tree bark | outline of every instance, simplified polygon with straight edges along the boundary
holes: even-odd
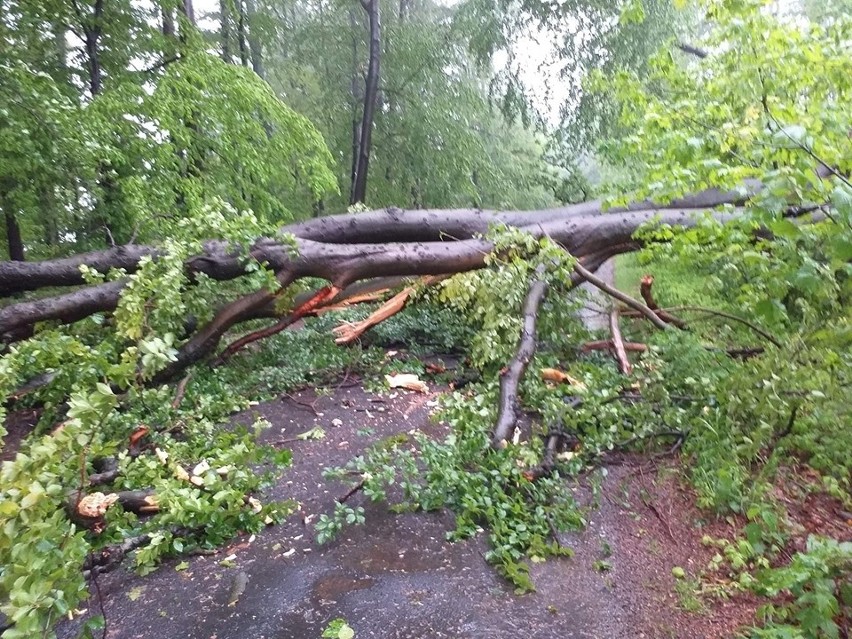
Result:
[[[495,245],[482,237],[495,223],[507,224],[534,237],[551,239],[580,260],[571,286],[585,279],[608,257],[640,247],[631,235],[641,226],[652,221],[682,227],[693,225],[695,212],[707,212],[702,208],[641,208],[649,203],[636,203],[617,211],[601,212],[599,204],[587,203],[541,211],[503,212],[473,210],[437,211],[401,211],[397,209],[332,216],[290,225],[280,229],[294,237],[296,254],[289,243],[271,238],[259,238],[246,256],[224,241],[205,242],[203,252],[184,262],[190,284],[198,272],[216,280],[231,280],[245,275],[248,261],[260,262],[276,273],[282,291],[259,290],[225,305],[179,349],[178,359],[154,380],[167,380],[212,352],[225,332],[240,321],[277,315],[271,309],[283,290],[295,280],[306,277],[320,277],[339,290],[369,278],[453,274],[483,268]],[[132,275],[143,256],[157,257],[159,249],[151,246],[130,245],[60,259],[37,262],[0,262],[0,297],[46,287],[85,285],[79,267],[84,264],[101,272],[120,267]],[[37,322],[48,320],[73,322],[98,312],[115,310],[126,280],[84,287],[67,293],[16,302],[0,309],[0,334],[7,343],[26,336]],[[735,218],[741,209],[728,209],[711,213],[721,223]],[[697,204],[709,201],[706,194],[681,201]],[[729,200],[729,194],[714,193],[712,201]]]
[[[176,34],[173,11],[171,8],[163,7],[161,8],[162,22],[162,33],[167,38],[173,38]]]
[[[686,322],[661,309],[657,303],[654,297],[651,289],[654,279],[652,275],[646,274],[640,279],[640,293],[646,304],[653,311],[664,321],[674,325],[683,330],[687,328]]]
[[[368,68],[365,83],[365,91],[362,116],[359,133],[358,158],[351,197],[350,204],[362,203],[366,202],[368,172],[371,152],[371,139],[377,101],[380,75],[381,41],[380,8],[379,0],[362,0],[361,3],[368,16],[370,39]]]
[[[9,259],[13,261],[23,262],[26,258],[25,251],[20,228],[16,215],[6,202],[3,202],[3,209],[4,213],[6,230]]]
[[[91,16],[81,16],[81,26],[83,31],[86,54],[86,61],[89,72],[89,87],[92,97],[96,96],[101,93],[103,82],[99,46],[99,42],[102,32],[102,27],[101,23],[103,15],[104,0],[96,0]]]
[[[220,37],[222,50],[221,54],[223,62],[231,63],[230,38],[230,27],[229,0],[220,0]]]
[[[249,59],[247,43],[245,8],[242,2],[240,0],[237,7],[238,15],[238,44],[240,55],[240,62],[242,66],[247,67],[249,64]]]
[[[629,360],[623,339],[621,333],[619,323],[619,313],[617,309],[613,309],[610,314],[610,327],[611,331],[613,348],[615,352],[621,373],[628,376],[632,373],[632,366]]]
[[[187,20],[193,27],[197,26],[196,18],[193,4],[193,0],[183,0],[181,10]]]
[[[547,292],[547,283],[544,278],[545,266],[539,265],[536,269],[523,306],[523,326],[516,353],[500,380],[500,398],[497,418],[491,442],[492,448],[499,448],[505,445],[517,423],[519,410],[518,392],[527,368],[535,352],[536,346],[536,326],[539,309]]]
[[[266,72],[263,63],[263,50],[262,43],[258,26],[258,19],[255,0],[245,0],[245,6],[248,22],[248,42],[251,55],[251,62],[254,72],[262,79],[266,80]]]

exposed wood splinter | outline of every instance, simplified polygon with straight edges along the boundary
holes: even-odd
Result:
[[[613,349],[621,372],[628,377],[632,372],[632,366],[628,358],[624,343],[619,326],[619,314],[617,310],[613,310],[610,314],[610,326],[612,337]]]
[[[403,310],[410,298],[418,288],[414,285],[406,287],[383,304],[366,318],[358,322],[351,323],[347,322],[333,329],[336,338],[335,343],[343,345],[352,343],[361,337],[366,331]],[[447,276],[428,276],[420,279],[419,286],[428,287],[444,279]]]

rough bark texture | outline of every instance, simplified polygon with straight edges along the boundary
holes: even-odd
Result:
[[[259,238],[246,255],[221,240],[206,242],[203,252],[187,260],[184,266],[190,283],[198,272],[217,280],[232,280],[245,274],[247,262],[258,261],[275,272],[282,290],[299,278],[316,277],[343,291],[373,278],[450,275],[482,268],[495,246],[482,236],[501,223],[540,237],[550,238],[580,260],[581,268],[592,272],[607,258],[640,247],[631,235],[642,225],[653,220],[674,226],[692,226],[695,215],[717,204],[742,204],[742,193],[726,193],[712,190],[661,207],[647,201],[604,212],[599,201],[546,210],[502,212],[471,209],[402,211],[394,208],[364,213],[329,216],[286,226],[281,230],[295,237],[296,255],[289,244],[272,238]],[[143,257],[157,257],[159,249],[153,246],[129,245],[59,259],[36,262],[0,262],[0,298],[48,287],[78,287],[71,291],[35,299],[22,299],[0,308],[0,334],[6,343],[28,336],[37,322],[49,320],[71,323],[98,312],[110,312],[117,307],[125,280],[86,287],[79,269],[82,264],[102,272],[119,267],[132,275]],[[216,349],[223,334],[237,323],[251,319],[287,316],[294,309],[276,312],[273,306],[281,294],[260,290],[222,305],[208,324],[199,328],[180,348],[177,359],[153,381],[166,381]],[[742,210],[737,208],[711,213],[722,222],[736,217]]]

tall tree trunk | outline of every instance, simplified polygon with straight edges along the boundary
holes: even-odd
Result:
[[[371,149],[371,138],[376,108],[380,75],[381,41],[379,0],[362,1],[362,5],[368,16],[370,38],[369,55],[369,61],[365,85],[364,105],[360,129],[360,135],[358,147],[358,160],[350,204],[366,202],[367,181]]]
[[[20,229],[15,213],[4,198],[0,203],[3,208],[5,221],[9,259],[13,261],[25,261],[25,252]]]
[[[251,54],[251,62],[254,72],[262,79],[266,80],[266,76],[265,69],[263,65],[263,57],[262,44],[258,24],[256,6],[254,0],[245,0],[245,8],[248,20],[248,41]]]
[[[66,25],[60,20],[57,21],[52,27],[53,33],[56,76],[64,85],[68,80],[67,66],[68,52],[68,47],[66,39]]]
[[[171,8],[162,7],[161,11],[162,17],[162,32],[165,37],[170,38],[174,37],[176,32],[175,29],[174,16]]]
[[[99,42],[102,34],[102,23],[104,0],[97,0],[93,8],[92,14],[81,20],[86,54],[86,62],[89,72],[89,89],[93,99],[101,93],[103,88],[103,75],[101,63]],[[110,243],[112,238],[108,223],[108,205],[115,191],[115,185],[109,175],[109,169],[104,161],[99,161],[97,168],[98,177],[97,182],[102,191],[102,195],[98,200],[94,213],[86,225],[88,233],[93,235],[103,228],[105,241]]]
[[[221,56],[224,62],[231,63],[230,37],[230,21],[229,0],[220,0],[220,26]]]
[[[351,98],[352,153],[350,175],[350,202],[353,202],[356,181],[360,140],[358,111],[359,95],[359,87],[358,40],[356,33],[358,26],[358,21],[354,9],[350,9],[349,13],[350,27],[352,38],[352,53],[351,84],[350,88]]]
[[[194,10],[193,0],[183,0],[183,3],[181,7],[181,11],[184,15],[189,23],[193,26],[197,26],[196,18]]]
[[[82,21],[82,27],[87,60],[87,65],[89,72],[89,88],[93,98],[101,92],[103,84],[103,75],[100,57],[99,42],[102,32],[102,21],[104,0],[97,0],[94,6],[92,14]]]
[[[248,56],[248,51],[246,39],[246,28],[245,9],[243,4],[240,0],[237,7],[238,15],[238,44],[240,55],[240,61],[241,65],[246,67],[249,65]]]

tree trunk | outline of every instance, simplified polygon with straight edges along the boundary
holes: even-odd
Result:
[[[229,63],[231,62],[230,39],[230,25],[229,0],[220,0],[220,36],[222,52],[221,53],[223,61]]]
[[[353,202],[357,171],[360,139],[359,128],[358,106],[359,102],[358,41],[356,34],[358,23],[354,9],[350,9],[349,14],[350,28],[352,40],[352,63],[350,79],[351,115],[352,139],[352,152],[350,174],[350,190],[349,201]]]
[[[103,6],[103,0],[98,0],[95,4],[94,9],[94,13],[90,21],[83,25],[84,41],[87,59],[86,60],[89,72],[89,87],[92,98],[100,94],[103,85],[99,46],[99,40],[102,32],[100,23],[102,18]]]
[[[245,9],[243,4],[240,0],[237,7],[238,13],[238,43],[240,55],[240,61],[242,66],[247,67],[249,64],[249,60],[246,35],[246,28]]]
[[[157,381],[176,375],[214,350],[223,334],[237,323],[270,315],[270,308],[289,284],[304,277],[319,277],[341,290],[359,281],[376,277],[453,274],[483,268],[494,244],[482,238],[494,224],[506,224],[536,237],[552,239],[592,269],[612,255],[638,248],[631,235],[642,225],[654,220],[674,226],[689,226],[694,223],[693,214],[704,208],[646,208],[639,202],[620,210],[603,212],[599,203],[584,204],[541,211],[503,212],[473,210],[429,211],[400,211],[396,209],[318,218],[281,228],[295,237],[297,253],[292,252],[290,245],[275,238],[261,238],[251,247],[249,259],[234,252],[232,245],[222,241],[207,241],[204,252],[186,261],[186,270],[191,282],[196,272],[217,280],[228,280],[244,276],[249,261],[263,263],[276,273],[282,290],[275,294],[264,288],[226,305],[181,347],[177,360],[158,376]],[[121,267],[131,274],[144,256],[157,257],[156,247],[129,245],[104,251],[39,262],[0,262],[0,295],[4,296],[44,287],[84,285],[79,266],[84,264],[101,272]],[[0,334],[5,342],[21,339],[36,322],[54,320],[70,323],[98,312],[107,312],[116,309],[125,280],[80,288],[73,292],[17,302],[0,309]],[[682,202],[713,201],[717,203],[735,201],[737,195],[714,192],[716,197],[685,198]],[[713,213],[722,223],[743,212],[736,208]]]
[[[370,39],[368,68],[365,83],[365,90],[358,148],[358,157],[353,188],[350,200],[350,204],[366,202],[367,182],[371,148],[371,139],[377,101],[380,75],[381,42],[380,11],[379,0],[362,0],[362,4],[368,16]]]
[[[17,261],[21,262],[25,261],[25,251],[21,233],[17,218],[13,210],[4,202],[3,206],[7,238],[9,259],[13,261]]]
[[[193,0],[183,0],[183,3],[181,7],[181,10],[187,20],[193,27],[197,26],[196,18],[193,4]]]
[[[262,43],[258,26],[257,12],[254,0],[245,0],[245,9],[247,14],[248,24],[248,41],[251,54],[251,62],[254,72],[262,79],[266,80],[266,73],[263,64],[263,56]]]
[[[176,32],[175,29],[174,17],[171,8],[163,7],[161,8],[162,20],[162,33],[167,38],[173,38]]]

